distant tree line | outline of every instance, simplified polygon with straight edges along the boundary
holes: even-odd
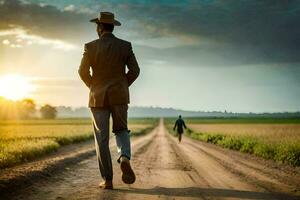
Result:
[[[45,105],[40,108],[40,111],[42,118],[47,119],[52,119],[56,118],[57,114],[57,112],[56,108],[48,104]]]
[[[0,97],[0,120],[19,119],[29,119],[38,118],[40,117],[44,119],[52,119],[56,118],[57,114],[57,112],[56,107],[52,106],[48,104],[44,105],[38,109],[34,100],[30,99],[25,99],[17,101],[8,100],[2,97]]]

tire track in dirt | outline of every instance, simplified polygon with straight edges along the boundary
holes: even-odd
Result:
[[[197,168],[198,172],[209,182],[211,187],[218,188],[227,188],[251,191],[258,191],[264,193],[262,196],[272,199],[297,199],[297,197],[285,194],[295,190],[295,186],[292,184],[285,184],[280,180],[276,179],[277,175],[269,176],[263,172],[253,169],[257,162],[249,166],[246,164],[241,156],[237,157],[234,159],[229,156],[230,151],[219,148],[212,147],[212,145],[197,141],[184,137],[181,145],[180,143],[181,148],[193,161],[193,166]],[[300,180],[295,177],[294,183]],[[217,179],[212,176],[218,177]],[[272,169],[268,169],[269,172]],[[171,139],[175,141],[172,137]]]
[[[242,154],[238,155],[236,153],[229,150],[218,147],[213,147],[212,145],[201,142],[195,141],[189,138],[185,138],[185,140],[188,145],[189,146],[197,151],[200,151],[216,160],[217,162],[225,168],[233,173],[243,177],[245,181],[264,189],[267,191],[272,192],[276,191],[277,192],[292,193],[296,191],[300,184],[300,178],[299,173],[295,172],[293,177],[287,173],[284,175],[282,171],[277,168],[271,167],[264,165],[259,164],[256,160],[249,160],[249,156],[245,156],[247,160],[246,161]]]
[[[130,199],[137,198],[138,196],[144,199],[206,199],[198,190],[195,194],[195,187],[204,181],[193,168],[190,162],[182,152],[178,151],[177,144],[170,140],[166,134],[162,121],[161,121],[149,144],[142,149],[138,150],[136,156],[133,160],[133,164],[135,168],[137,176],[138,177],[136,183],[130,188],[121,190],[124,194],[123,199]],[[193,192],[192,197],[189,193]]]

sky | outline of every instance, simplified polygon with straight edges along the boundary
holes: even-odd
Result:
[[[85,43],[97,39],[96,28],[89,20],[96,17],[100,11],[112,11],[123,26],[115,28],[114,34],[118,37],[131,42],[141,70],[140,78],[130,87],[131,97],[131,106],[151,106],[170,107],[188,110],[203,111],[263,112],[300,111],[300,0],[196,0],[132,1],[104,0],[0,0],[0,76],[8,74],[20,74],[29,78],[36,88],[30,95],[39,104],[49,103],[54,105],[77,106],[88,106],[88,89],[80,80],[77,72]]]

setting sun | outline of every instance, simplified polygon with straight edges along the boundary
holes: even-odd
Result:
[[[21,75],[11,74],[9,75],[7,75],[0,77],[0,96],[12,100],[19,100],[26,97],[34,90],[34,86],[31,84],[29,79]]]

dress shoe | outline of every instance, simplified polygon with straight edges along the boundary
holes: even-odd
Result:
[[[100,188],[105,189],[113,189],[113,185],[111,180],[108,180],[101,182],[99,185]]]
[[[129,159],[127,157],[123,157],[123,155],[120,159],[120,166],[122,173],[122,179],[124,183],[129,184],[133,184],[135,182],[136,178],[134,172],[131,167]]]

